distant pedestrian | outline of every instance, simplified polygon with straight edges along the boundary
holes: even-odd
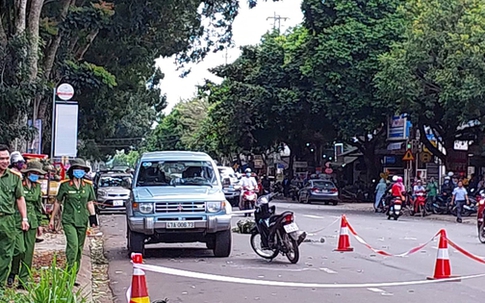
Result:
[[[434,178],[435,177],[431,177],[426,187],[426,189],[428,193],[428,200],[432,202],[435,202],[437,194],[438,194],[438,185]]]
[[[468,205],[470,204],[467,191],[463,186],[463,182],[459,181],[457,185],[458,185],[453,191],[451,204],[452,204],[456,203],[457,217],[457,221],[458,223],[462,223],[461,213],[463,208],[463,206],[465,203]]]
[[[375,211],[377,212],[382,198],[384,195],[386,191],[387,186],[386,181],[382,178],[381,178],[375,189]]]

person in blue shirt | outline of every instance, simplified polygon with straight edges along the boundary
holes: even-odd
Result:
[[[459,181],[457,187],[453,190],[451,203],[452,205],[456,202],[457,214],[457,221],[458,223],[462,223],[461,213],[463,208],[463,205],[466,203],[468,205],[470,204],[468,196],[467,191],[463,186],[463,182]]]

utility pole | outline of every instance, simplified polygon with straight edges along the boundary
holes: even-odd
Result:
[[[274,16],[273,17],[269,17],[265,20],[273,19],[273,29],[276,30],[276,25],[278,22],[278,31],[280,31],[281,27],[281,20],[285,21],[291,18],[287,17],[283,17],[279,15],[276,14],[276,12],[274,12]]]

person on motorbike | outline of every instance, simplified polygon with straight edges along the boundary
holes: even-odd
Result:
[[[247,168],[245,171],[245,176],[241,178],[241,186],[243,190],[241,191],[241,195],[239,208],[242,210],[244,208],[244,204],[243,197],[245,190],[251,189],[256,192],[258,189],[258,185],[256,180],[252,175],[251,169]]]
[[[405,190],[405,188],[403,184],[403,179],[402,177],[398,177],[397,176],[396,181],[392,186],[391,190],[391,194],[392,196],[391,201],[395,199],[400,199],[403,204],[405,200],[405,198],[403,194]],[[388,211],[390,209],[389,207]]]
[[[416,183],[416,184],[413,189],[413,200],[417,199],[416,198],[417,193],[424,192],[426,192],[426,190],[424,186],[422,185],[422,181],[420,180],[419,179]]]
[[[449,176],[447,176],[444,178],[444,182],[441,188],[441,191],[442,195],[446,196],[447,198],[450,197],[454,189],[454,186]]]

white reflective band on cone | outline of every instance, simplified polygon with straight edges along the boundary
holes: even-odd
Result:
[[[340,235],[349,235],[349,232],[347,227],[342,227],[340,230]]]
[[[449,260],[449,253],[447,248],[441,248],[439,249],[438,250],[437,259],[448,260]]]
[[[144,276],[145,274],[145,272],[144,271],[140,269],[135,267],[134,270],[133,275],[138,276]]]

